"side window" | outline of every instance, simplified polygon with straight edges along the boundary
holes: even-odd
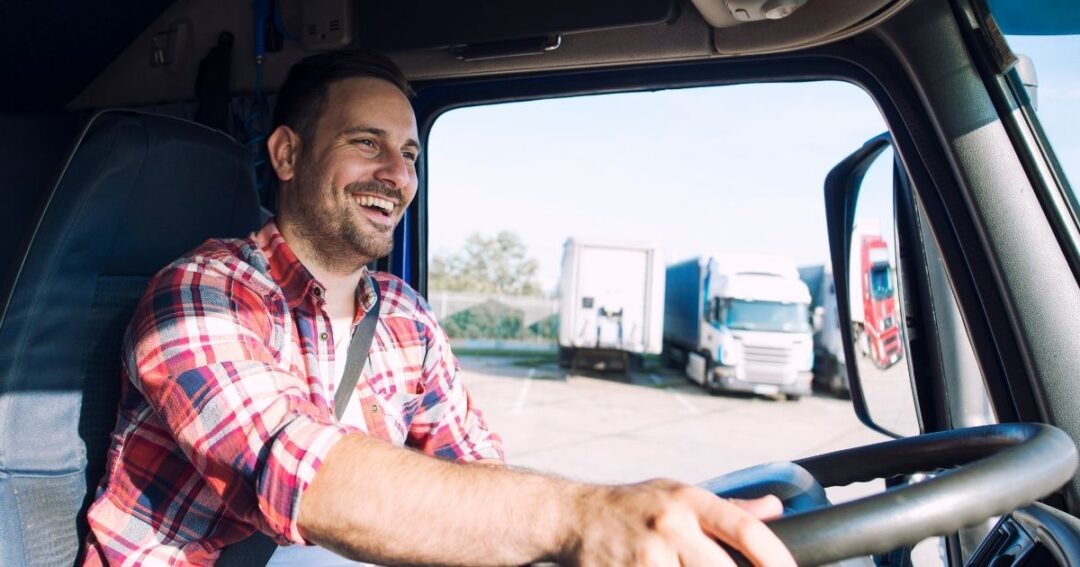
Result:
[[[933,307],[938,325],[936,337],[945,356],[942,361],[949,391],[948,410],[954,427],[965,427],[983,425],[997,422],[974,351],[964,325],[954,291],[947,278],[941,252],[930,230],[922,204],[916,200],[919,227],[931,292]]]
[[[826,229],[823,184],[834,162],[886,127],[874,101],[859,87],[839,82],[804,82],[700,88],[544,100],[454,109],[437,118],[427,143],[428,298],[451,341],[473,400],[504,440],[509,463],[595,482],[637,481],[663,476],[696,484],[740,468],[771,461],[784,461],[887,439],[859,422],[847,395],[846,368]],[[878,258],[895,247],[866,252],[889,270],[867,272],[870,293],[898,304],[887,328],[902,328],[894,261]],[[903,348],[876,340],[866,353],[878,350],[908,385]],[[842,500],[874,491],[874,487],[849,486],[831,495]],[[880,212],[881,241],[891,242],[891,211]],[[868,322],[879,332],[883,319],[874,314]],[[879,201],[889,204],[889,184]],[[915,422],[913,405],[903,418]]]

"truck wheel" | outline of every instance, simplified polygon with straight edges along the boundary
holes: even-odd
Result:
[[[661,354],[661,362],[663,367],[673,369],[680,368],[679,359],[675,347],[669,344],[664,344]]]
[[[571,367],[574,359],[575,353],[574,349],[572,348],[560,346],[558,352],[558,362],[560,367],[565,369]]]
[[[704,379],[704,388],[707,393],[714,396],[720,394],[721,390],[714,382],[713,377],[715,368],[715,364],[710,354],[705,353],[701,353],[705,360]]]

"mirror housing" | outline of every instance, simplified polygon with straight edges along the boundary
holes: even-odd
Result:
[[[918,433],[920,416],[906,370],[902,382],[890,380],[886,383],[879,380],[892,364],[879,365],[882,342],[870,341],[870,332],[877,331],[881,335],[887,320],[891,329],[902,324],[903,318],[899,311],[873,328],[866,327],[864,287],[870,284],[865,268],[866,259],[853,254],[853,244],[857,244],[856,210],[864,180],[868,171],[881,154],[892,147],[891,134],[884,133],[871,139],[833,168],[826,178],[825,193],[827,224],[838,314],[849,388],[856,415],[868,427],[891,437],[900,437]],[[904,393],[911,404],[911,411],[891,411],[884,415],[903,418],[905,422],[883,423],[874,419],[869,398],[892,401]],[[870,375],[863,383],[860,373],[864,368]],[[860,310],[864,317],[855,317],[855,310]],[[873,251],[867,248],[867,254]]]

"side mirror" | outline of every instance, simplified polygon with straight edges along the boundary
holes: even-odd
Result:
[[[902,184],[903,171],[893,154],[891,137],[886,133],[872,139],[837,165],[828,175],[825,186],[826,208],[832,265],[834,270],[837,307],[849,385],[856,413],[863,423],[880,432],[895,437],[920,434],[921,427],[907,359],[908,349],[898,273],[899,259],[895,234],[897,186]]]
[[[811,317],[811,323],[814,334],[820,332],[824,326],[825,309],[821,306],[816,306],[813,310]]]
[[[714,297],[711,302],[709,313],[709,321],[723,321],[723,310],[720,298]]]

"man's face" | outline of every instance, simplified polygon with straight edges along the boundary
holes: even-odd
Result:
[[[281,216],[302,238],[324,267],[351,272],[372,260],[388,255],[392,249],[394,229],[417,192],[416,161],[420,151],[415,117],[407,98],[391,83],[373,77],[339,81],[330,85],[325,106],[312,139],[301,142],[291,185],[283,193]]]

